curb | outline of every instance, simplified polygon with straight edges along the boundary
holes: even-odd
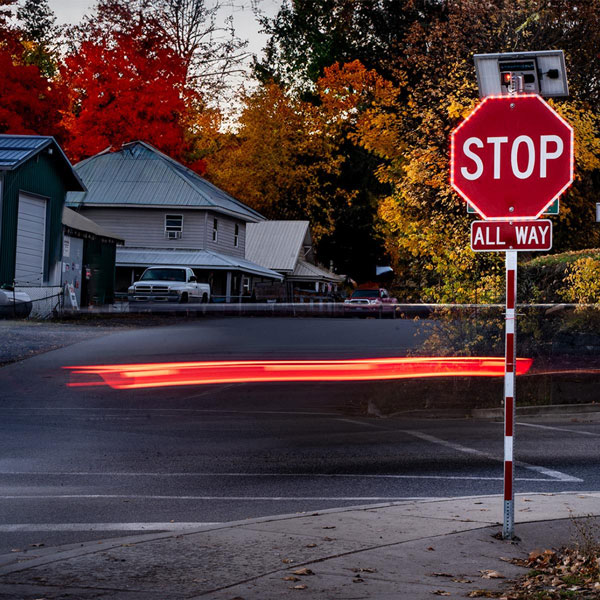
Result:
[[[532,406],[523,406],[515,408],[517,416],[522,417],[534,416],[573,415],[591,414],[600,412],[600,404],[596,403],[588,403],[584,404],[568,404],[554,405]],[[485,419],[504,418],[504,408],[491,408],[489,409],[474,409],[470,412],[472,417]]]
[[[459,408],[447,409],[422,409],[399,411],[388,414],[382,413],[373,401],[369,401],[367,416],[384,419],[402,417],[430,419],[434,418],[439,419],[503,419],[505,410],[501,407],[495,408],[463,409]],[[516,406],[516,413],[518,417],[540,416],[562,416],[600,413],[600,403],[588,403],[582,404],[541,405],[537,406]]]
[[[470,496],[408,499],[400,501],[321,510],[308,513],[295,513],[240,520],[183,531],[166,531],[130,536],[105,538],[82,543],[75,543],[43,549],[28,559],[18,561],[19,557],[13,554],[0,555],[0,577],[33,568],[82,556],[99,553],[124,546],[133,546],[162,539],[175,538],[213,531],[251,526],[257,524],[292,520],[315,516],[382,509],[409,504],[425,504],[461,500],[473,500],[485,498],[502,498],[502,494],[485,494]],[[557,496],[566,496],[576,494],[582,496],[600,496],[600,492],[563,491],[551,494]],[[499,521],[495,522],[482,522],[478,528],[495,527],[502,525]],[[545,492],[515,494],[517,496],[545,496]],[[543,522],[549,519],[538,520],[534,519],[526,522]]]
[[[447,501],[455,498],[416,498],[392,502],[328,509],[311,512],[276,515],[221,523],[222,524],[208,525],[183,531],[158,531],[151,533],[126,536],[105,538],[81,543],[74,543],[37,550],[35,555],[29,560],[18,561],[19,556],[12,554],[0,555],[0,576],[55,562],[89,554],[94,554],[125,545],[135,545],[162,539],[180,537],[206,532],[249,526],[256,524],[291,520],[327,514],[337,514],[347,512],[373,510],[417,502]],[[472,498],[485,497],[489,496],[473,496]],[[496,494],[488,497],[501,497]],[[468,496],[459,499],[468,499],[472,497]]]

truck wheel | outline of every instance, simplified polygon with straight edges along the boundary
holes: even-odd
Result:
[[[205,292],[202,296],[201,303],[206,304],[204,303],[208,303],[208,296]]]
[[[188,302],[188,295],[185,291],[181,296],[180,301],[181,304],[187,304]]]

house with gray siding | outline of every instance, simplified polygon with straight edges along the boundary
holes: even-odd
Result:
[[[340,284],[344,281],[345,277],[334,273],[317,264],[308,221],[294,221],[270,220],[248,223],[246,230],[246,258],[281,274],[283,278],[283,282],[257,284],[255,292],[258,299],[278,299],[295,302],[316,299],[330,299],[334,297]]]
[[[123,293],[146,267],[154,265],[179,265],[192,267],[199,281],[210,283],[213,300],[234,301],[252,290],[255,282],[282,280],[281,274],[246,259],[246,224],[263,221],[264,217],[192,171],[145,142],[138,141],[125,144],[117,151],[107,150],[77,164],[75,169],[88,191],[68,193],[66,205],[126,241],[116,249],[116,290]]]

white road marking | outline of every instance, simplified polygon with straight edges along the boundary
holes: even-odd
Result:
[[[4,524],[0,524],[0,532],[10,533],[19,532],[49,532],[72,531],[144,531],[148,530],[153,531],[176,531],[192,529],[196,529],[205,526],[219,525],[221,522],[176,522],[158,523],[149,522],[145,523],[52,523]]]
[[[401,430],[406,434],[414,436],[432,443],[448,447],[460,452],[477,455],[496,461],[503,461],[503,457],[497,457],[482,451],[464,446],[441,439],[421,432],[408,430]],[[520,461],[515,461],[514,464],[523,468],[537,472],[556,481],[569,482],[583,482],[583,480],[558,471],[539,466],[533,465]]]
[[[381,427],[375,424],[367,422],[355,421],[357,420],[342,418],[337,418],[336,421],[345,422],[353,424],[357,424],[378,429],[381,429]]]
[[[42,411],[58,412],[65,411],[102,411],[121,412],[125,413],[130,412],[167,414],[170,413],[198,413],[203,414],[207,413],[222,414],[269,414],[299,416],[326,416],[335,417],[340,413],[334,412],[287,411],[267,411],[212,409],[180,409],[172,408],[160,409],[144,408],[140,409],[130,408],[119,408],[115,407],[105,408],[69,407],[55,407],[51,408],[45,407],[1,407],[0,411],[19,411],[34,412],[38,413]]]
[[[459,452],[480,456],[496,461],[503,462],[503,457],[495,456],[485,452],[435,437],[425,433],[413,430],[395,430],[380,426],[356,420],[344,419],[344,421],[361,425],[367,425],[378,428],[385,431],[392,432],[398,431],[421,439],[426,441],[452,449]],[[535,481],[583,482],[582,479],[554,470],[539,466],[533,465],[520,461],[515,461],[515,465],[544,475],[550,479],[546,480],[540,479],[533,479]],[[514,479],[524,480],[519,478]]]
[[[527,423],[518,422],[517,425],[521,426],[537,428],[550,430],[561,431],[581,435],[585,435],[597,437],[600,437],[600,434],[598,433],[591,432],[579,430],[575,430],[564,428],[543,425]]]
[[[375,479],[411,479],[476,480],[497,480],[502,481],[503,477],[444,475],[413,475],[391,474],[365,474],[313,473],[238,473],[180,472],[167,473],[145,472],[36,472],[11,471],[0,471],[0,476],[54,476],[67,477],[71,476],[124,477],[163,477],[167,478],[180,477],[198,477],[217,478],[221,477],[240,478],[338,478]],[[555,478],[548,479],[532,478],[515,478],[521,481],[554,481]]]
[[[174,500],[223,501],[307,501],[352,501],[381,502],[411,500],[430,500],[435,498],[429,497],[376,496],[341,497],[337,496],[263,496],[197,496],[141,495],[99,494],[78,494],[48,495],[42,494],[40,495],[1,495],[0,500],[17,500],[42,499],[48,500],[61,499],[115,499],[134,500],[138,499],[149,500]]]
[[[422,432],[411,430],[401,430],[401,432],[421,439],[429,442],[435,444],[450,448],[459,452],[489,457],[490,455],[482,451],[438,438]]]

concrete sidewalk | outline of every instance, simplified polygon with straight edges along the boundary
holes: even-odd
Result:
[[[527,572],[504,559],[522,557],[535,548],[557,548],[572,541],[574,533],[572,518],[600,515],[600,492],[520,495],[516,501],[518,543],[499,540],[493,536],[501,530],[502,502],[499,496],[420,500],[249,520],[186,531],[153,533],[0,556],[0,599],[121,599],[125,600],[207,598],[218,600],[305,598],[329,600],[339,599],[418,600],[436,597],[465,598],[474,590],[502,590],[508,580]],[[486,570],[498,571],[504,578],[483,578]]]

